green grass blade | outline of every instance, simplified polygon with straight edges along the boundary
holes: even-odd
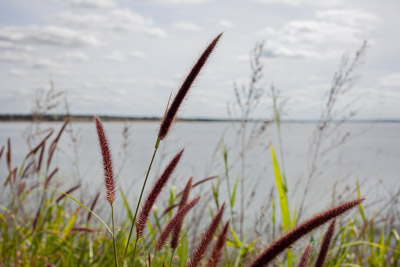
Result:
[[[120,188],[120,192],[124,203],[126,209],[130,220],[131,222],[133,219],[133,214],[129,206],[129,204],[127,200],[126,196],[122,188]]]
[[[84,208],[91,213],[98,219],[102,222],[110,234],[113,235],[112,231],[111,230],[105,222],[95,213],[82,203],[72,196],[61,190],[55,187],[51,186],[47,186],[47,188],[51,188],[62,193],[77,203],[82,207]]]
[[[288,200],[286,193],[284,182],[281,174],[277,158],[272,143],[271,145],[271,149],[272,155],[275,174],[276,182],[280,198],[281,209],[282,213],[283,225],[283,230],[288,231],[291,227],[291,222],[290,224],[291,219],[290,214]]]
[[[238,175],[237,179],[236,179],[234,187],[231,198],[230,203],[232,208],[233,206],[234,208],[236,194],[237,190],[237,188],[240,176]]]

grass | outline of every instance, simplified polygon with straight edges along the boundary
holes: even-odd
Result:
[[[199,181],[190,179],[178,194],[170,187],[169,202],[157,209],[153,208],[160,193],[168,189],[168,179],[173,173],[179,171],[179,162],[183,150],[174,157],[145,199],[145,203],[141,202],[157,150],[169,132],[180,106],[192,84],[221,38],[219,34],[205,50],[187,77],[172,103],[168,105],[157,136],[155,148],[142,184],[142,189],[137,203],[129,203],[123,189],[117,190],[112,161],[104,127],[99,118],[95,118],[103,161],[106,199],[101,199],[97,193],[91,203],[83,203],[76,195],[77,190],[83,190],[79,184],[63,192],[56,181],[62,178],[53,162],[59,142],[69,122],[65,122],[56,135],[51,131],[29,151],[21,163],[13,162],[11,138],[0,150],[0,163],[4,160],[7,174],[3,186],[2,203],[0,207],[0,266],[7,266],[208,266],[265,266],[270,263],[279,266],[310,266],[315,263],[319,266],[398,266],[400,255],[400,242],[398,223],[376,215],[364,207],[360,186],[356,184],[357,192],[352,201],[343,202],[308,219],[298,220],[297,210],[291,204],[287,195],[288,186],[281,166],[272,145],[270,158],[274,166],[276,186],[279,196],[279,203],[271,199],[272,210],[269,219],[279,236],[265,236],[252,239],[247,236],[243,221],[244,212],[242,206],[244,194],[240,194],[241,199],[236,201],[240,175],[232,185],[229,174],[228,150],[223,148],[224,166],[223,172],[229,192],[228,199],[222,199],[220,192],[221,177],[212,177]],[[201,183],[212,183],[211,199],[204,196],[190,196],[191,189]],[[113,201],[117,197],[121,197],[125,206],[125,220],[115,222]],[[99,201],[107,201],[111,208],[110,218],[104,218],[94,212],[96,206]],[[185,216],[197,209],[201,210],[202,220],[185,222]],[[324,236],[317,229],[329,221],[330,225]],[[257,73],[250,90],[256,90]],[[277,220],[277,204],[280,208],[281,220]],[[235,214],[235,208],[239,204],[240,215]],[[352,209],[351,216],[340,216]],[[263,238],[270,240],[267,245],[262,242]],[[244,108],[246,117],[251,111]],[[245,146],[246,141],[242,138],[241,145]],[[121,225],[121,230],[117,230],[115,225]],[[240,165],[246,160],[241,157]]]

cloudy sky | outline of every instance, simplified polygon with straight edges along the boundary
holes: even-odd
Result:
[[[331,84],[333,74],[338,68],[341,56],[345,53],[353,54],[362,44],[364,40],[368,41],[368,47],[358,74],[359,78],[349,93],[341,97],[339,107],[354,102],[352,108],[359,110],[358,118],[383,119],[400,119],[400,15],[400,2],[396,0],[369,1],[363,0],[248,0],[70,0],[0,0],[0,113],[28,113],[32,110],[35,97],[40,91],[49,88],[49,82],[53,81],[56,89],[65,92],[70,105],[71,112],[75,114],[100,114],[134,116],[158,116],[162,114],[171,91],[175,92],[189,69],[206,45],[219,33],[223,31],[224,35],[206,68],[197,81],[180,114],[183,117],[201,117],[216,118],[227,117],[227,102],[234,102],[233,83],[247,85],[250,76],[249,53],[257,42],[265,42],[262,61],[264,67],[261,85],[268,91],[272,83],[281,91],[281,95],[288,100],[286,119],[314,119],[319,117],[322,101]],[[271,117],[271,99],[266,93],[255,116]]]

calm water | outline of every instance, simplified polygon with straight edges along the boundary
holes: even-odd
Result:
[[[400,123],[377,123],[373,124],[349,123],[342,126],[342,133],[350,132],[352,137],[350,141],[319,158],[319,165],[321,171],[310,186],[307,202],[317,208],[329,206],[335,184],[336,188],[335,192],[350,192],[356,188],[356,179],[360,181],[362,192],[370,198],[374,199],[391,192],[398,190],[400,183]],[[150,185],[172,157],[184,147],[185,152],[171,183],[180,190],[191,175],[196,181],[211,175],[220,175],[224,179],[224,170],[221,141],[227,146],[230,169],[231,185],[240,174],[240,161],[238,157],[240,150],[240,143],[237,138],[238,124],[209,122],[181,122],[175,124],[170,136],[162,143],[150,176]],[[103,183],[100,152],[94,123],[82,122],[75,122],[71,125],[79,139],[75,144],[77,154],[74,150],[74,144],[67,132],[63,135],[52,166],[60,166],[60,174],[57,178],[57,182],[62,182],[59,187],[66,190],[80,181],[86,190],[78,196],[88,203],[96,191],[103,190]],[[119,174],[118,183],[124,190],[130,200],[137,199],[139,189],[152,154],[159,123],[147,122],[137,122],[128,124],[131,132],[130,139],[131,145],[128,150],[128,157],[124,156],[122,148],[124,123],[105,122],[104,126],[110,141],[115,163],[115,168]],[[270,142],[274,146],[282,166],[282,160],[275,125],[270,125],[262,137],[253,140],[253,144],[246,153],[245,167],[246,185],[246,199],[255,191],[255,197],[248,209],[248,213],[255,213],[268,199],[268,195],[275,182],[274,173],[271,162]],[[315,125],[310,123],[286,123],[282,125],[283,154],[291,202],[299,203],[308,177],[310,163],[309,146]],[[0,146],[5,145],[9,136],[12,141],[13,166],[19,166],[29,149],[22,134],[30,124],[13,122],[0,124]],[[5,179],[6,175],[5,154],[0,161],[0,178]],[[57,132],[62,123],[41,123],[41,130],[52,126]],[[222,197],[226,196],[225,180],[221,180]],[[210,186],[206,185],[202,192],[209,192]],[[123,203],[119,197],[117,203]]]

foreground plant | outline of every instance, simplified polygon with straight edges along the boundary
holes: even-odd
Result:
[[[358,206],[365,198],[362,198],[347,202],[318,214],[307,221],[297,226],[292,230],[277,239],[258,256],[250,266],[253,267],[258,267],[265,266],[273,260],[282,252],[299,239],[303,236],[325,223],[334,218],[340,215],[354,207]]]
[[[160,141],[165,139],[168,133],[177,114],[178,110],[186,96],[194,81],[207,61],[207,60],[213,51],[219,40],[223,33],[221,33],[210,43],[191,70],[181,86],[178,92],[171,105],[164,116],[162,121],[151,160],[143,183],[141,191],[132,222],[127,242],[125,248],[123,260],[124,262],[126,255],[127,251],[130,241],[133,230],[135,224],[138,211],[142,198],[144,190],[146,186],[148,178],[153,162],[159,147]],[[133,260],[134,260],[136,249],[137,240],[136,238],[133,254]]]
[[[105,179],[106,195],[106,201],[110,204],[112,213],[112,236],[113,240],[114,254],[115,266],[118,266],[117,251],[116,246],[115,233],[114,212],[114,208],[113,204],[115,199],[115,179],[113,171],[113,165],[111,157],[111,154],[106,136],[101,122],[99,118],[95,115],[95,121],[103,160],[104,175]]]

